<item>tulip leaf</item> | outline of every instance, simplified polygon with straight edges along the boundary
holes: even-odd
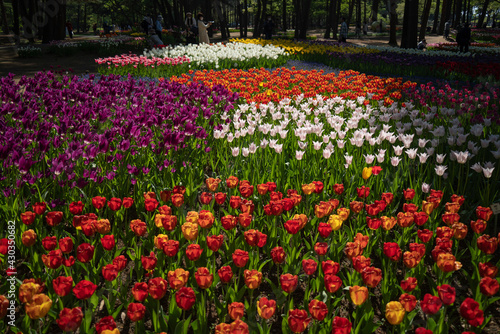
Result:
[[[122,305],[119,305],[117,309],[112,313],[113,318],[116,319],[124,306],[124,304],[120,304]]]
[[[175,334],[187,334],[189,328],[190,322],[192,316],[189,316],[188,319],[180,321],[177,325],[175,329]]]
[[[289,329],[287,319],[286,317],[283,317],[282,324],[282,332],[283,334],[288,333],[289,333]]]
[[[258,269],[259,272],[261,272],[263,267],[273,259],[269,259],[265,261],[261,263],[261,264]]]
[[[436,322],[432,316],[428,316],[430,317],[427,317],[427,329],[433,331],[434,333],[434,329],[435,331],[437,325]]]

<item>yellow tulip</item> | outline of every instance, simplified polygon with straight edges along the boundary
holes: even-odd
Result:
[[[372,174],[372,167],[367,167],[363,168],[362,174],[362,178],[365,180],[367,180]]]
[[[36,320],[42,318],[46,316],[50,309],[52,304],[52,300],[48,296],[44,294],[38,294],[33,297],[32,301],[26,304],[25,307],[26,313],[31,319]]]
[[[331,215],[329,218],[328,223],[331,225],[332,229],[332,230],[336,231],[340,229],[342,227],[343,221],[344,221],[340,215]]]
[[[385,316],[389,323],[393,325],[397,325],[401,323],[403,320],[405,314],[405,310],[401,303],[397,301],[390,301],[386,306]]]

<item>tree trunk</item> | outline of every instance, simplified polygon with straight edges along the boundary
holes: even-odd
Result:
[[[13,26],[14,38],[17,46],[20,42],[20,36],[19,17],[19,4],[18,0],[12,0],[13,14]]]
[[[355,4],[355,0],[350,0],[349,6],[348,17],[346,19],[347,26],[349,27],[351,22],[352,15],[354,8]]]
[[[296,14],[300,12],[300,15],[295,15],[295,20],[296,24],[295,29],[295,39],[307,39],[307,32],[309,16],[310,8],[312,0],[294,0],[294,10]]]
[[[220,2],[219,0],[215,0],[214,3],[215,8],[218,19],[220,25],[221,33],[221,38],[224,40],[228,39],[227,28],[226,16],[223,14]]]
[[[396,33],[396,27],[398,22],[397,13],[396,8],[397,10],[397,0],[390,0],[390,28],[389,41],[389,45],[394,46],[398,46],[397,42]]]
[[[455,0],[456,7],[455,8],[455,17],[456,19],[454,23],[454,27],[456,27],[461,24],[461,23],[463,19],[461,14],[462,12],[462,0]]]
[[[419,40],[423,40],[425,37],[427,28],[428,20],[432,3],[432,0],[425,0],[424,8],[422,14],[420,32],[419,36]]]
[[[372,5],[372,9],[371,11],[372,15],[371,19],[373,23],[374,22],[377,21],[378,11],[379,4],[379,0],[373,0]]]
[[[337,40],[339,17],[340,12],[341,14],[341,6],[342,0],[336,0],[336,10],[333,17],[332,24],[333,25],[332,32],[332,38],[336,40]]]
[[[403,23],[403,28],[401,44],[401,48],[417,48],[418,26],[418,16],[414,14],[418,12],[418,0],[406,0],[405,3]]]
[[[433,27],[431,32],[435,34],[437,31],[439,19],[440,9],[440,0],[436,0],[436,6],[434,14],[434,18]]]
[[[441,16],[439,24],[437,33],[439,34],[437,35],[443,35],[444,27],[445,23],[450,19],[451,9],[451,4],[452,0],[443,0],[442,5]]]
[[[257,0],[257,9],[256,13],[254,17],[254,22],[253,27],[254,29],[253,34],[253,38],[258,38],[260,35],[260,27],[262,11],[262,0]]]
[[[490,0],[485,0],[482,10],[479,15],[477,23],[476,28],[481,28],[483,25],[485,17],[487,13],[488,5],[489,7]]]
[[[330,8],[330,7],[332,3],[332,0],[327,0],[325,6],[325,12],[327,13],[326,20],[325,32],[324,37],[326,39],[330,39],[331,29],[332,14]]]
[[[3,0],[0,0],[0,5],[2,20],[2,29],[4,33],[4,34],[8,34],[9,32],[8,22],[7,19],[5,7]]]

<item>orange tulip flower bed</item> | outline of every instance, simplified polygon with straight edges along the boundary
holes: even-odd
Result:
[[[419,191],[410,188],[395,194],[382,191],[375,179],[385,176],[381,167],[365,168],[355,187],[336,184],[328,190],[320,180],[301,185],[298,189],[284,187],[279,181],[256,184],[230,176],[225,180],[209,178],[191,203],[184,186],[127,198],[97,196],[88,200],[73,202],[55,212],[44,202],[33,203],[21,216],[19,251],[26,262],[17,269],[34,277],[24,280],[19,288],[21,329],[39,328],[44,332],[73,331],[79,328],[85,332],[110,333],[127,332],[132,328],[154,332],[189,332],[243,333],[256,332],[363,333],[412,330],[417,333],[489,330],[499,287],[495,257],[499,238],[484,233],[492,219],[492,209],[478,206],[467,225],[462,215],[465,198],[457,194],[445,199],[441,190]],[[0,253],[7,255],[8,239],[1,239]],[[8,313],[9,304],[2,295],[2,318]],[[463,286],[478,287],[467,292]]]
[[[382,78],[375,76],[362,74],[353,70],[342,71],[338,74],[315,70],[309,71],[292,68],[281,68],[271,71],[264,69],[237,70],[237,69],[217,71],[209,70],[191,72],[191,75],[186,74],[170,77],[171,81],[187,84],[191,82],[200,82],[207,86],[222,85],[232,92],[236,92],[249,103],[254,102],[260,103],[277,102],[283,99],[303,94],[307,98],[319,95],[326,97],[340,96],[346,99],[354,99],[369,96],[367,103],[371,100],[375,101],[384,100],[388,106],[395,101],[401,100],[402,96],[401,91],[417,85],[409,81],[403,82],[401,78]]]

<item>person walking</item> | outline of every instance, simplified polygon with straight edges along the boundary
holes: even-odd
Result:
[[[342,43],[340,42],[346,43],[348,32],[348,27],[344,17],[341,17],[341,24],[339,36],[339,43]]]
[[[66,22],[66,26],[68,33],[69,36],[72,40],[73,36],[73,29],[72,25],[70,21],[68,21]]]
[[[161,40],[162,38],[162,28],[163,30],[162,23],[163,17],[160,15],[158,15],[155,24],[155,32],[159,39]]]
[[[184,22],[187,39],[187,43],[190,44],[195,44],[196,42],[196,37],[198,36],[198,32],[199,30],[197,22],[195,18],[193,17],[191,12],[186,12],[186,17]]]
[[[448,40],[450,31],[450,21],[447,21],[444,26],[444,37],[447,41]]]
[[[198,22],[198,26],[199,44],[204,43],[209,44],[210,42],[207,29],[211,26],[213,22],[208,22],[206,25],[203,21],[203,17],[204,18],[202,13],[197,14]]]
[[[274,22],[272,21],[272,17],[269,15],[268,14],[267,20],[264,25],[264,28],[265,38],[268,40],[272,39],[272,35],[274,28]]]
[[[467,53],[469,51],[469,47],[471,35],[471,31],[469,27],[469,24],[464,24],[463,26],[459,28],[456,39],[456,41],[459,47],[459,52],[463,52]]]

